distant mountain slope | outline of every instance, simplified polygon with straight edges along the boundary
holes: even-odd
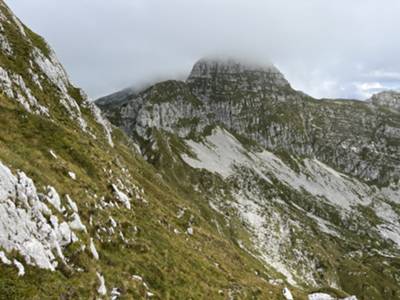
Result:
[[[119,106],[125,102],[129,99],[134,97],[136,96],[138,92],[131,88],[128,88],[123,90],[96,100],[96,105],[100,107],[103,106],[109,106],[107,105],[114,106]]]
[[[238,246],[260,260],[268,267],[284,275],[290,284],[315,289],[322,288],[343,290],[362,299],[398,299],[400,295],[399,269],[400,225],[399,221],[400,205],[400,115],[397,109],[398,94],[394,92],[374,96],[370,101],[340,100],[316,100],[291,88],[284,76],[274,67],[270,65],[260,67],[233,60],[206,60],[196,63],[186,82],[176,81],[161,82],[126,100],[122,105],[102,108],[111,121],[122,129],[137,142],[144,157],[158,169],[170,183],[200,194],[220,217],[208,222],[229,227]],[[318,293],[310,298],[319,299]],[[330,299],[325,294],[320,299]]]

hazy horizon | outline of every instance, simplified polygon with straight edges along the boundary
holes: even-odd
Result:
[[[15,0],[7,2],[25,24],[44,37],[55,50],[59,58],[66,68],[73,82],[84,89],[94,99],[133,86],[138,86],[165,79],[184,79],[197,59],[207,56],[231,56],[247,58],[264,63],[270,60],[282,72],[295,89],[301,90],[317,98],[347,98],[366,99],[373,93],[383,90],[400,88],[400,61],[397,57],[400,49],[400,42],[395,38],[400,22],[396,15],[400,8],[400,2],[393,0],[378,1],[368,0],[355,0],[350,3],[340,0],[331,3],[321,0],[311,0],[306,3],[273,0],[252,2],[235,0],[204,1],[118,0],[111,2],[103,0],[60,0],[56,2],[49,0]]]

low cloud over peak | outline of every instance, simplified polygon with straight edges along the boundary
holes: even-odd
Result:
[[[113,1],[99,0],[36,0],[13,0],[9,4],[21,18],[25,22],[50,42],[76,83],[86,89],[92,97],[104,95],[131,85],[140,85],[157,80],[170,78],[183,79],[188,75],[194,63],[201,57],[208,56],[246,57],[250,60],[265,63],[271,61],[279,68],[294,87],[316,97],[347,98],[366,99],[373,92],[386,89],[396,89],[400,87],[400,61],[398,57],[400,42],[397,37],[400,20],[397,15],[400,10],[400,2],[395,0],[340,0],[334,1],[312,0],[306,1],[272,0],[212,0],[196,1],[174,0],[117,0]]]

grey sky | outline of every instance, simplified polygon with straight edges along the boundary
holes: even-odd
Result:
[[[247,57],[263,62],[270,60],[282,71],[295,88],[300,89],[316,97],[351,97],[364,99],[372,92],[387,88],[400,89],[400,40],[398,36],[400,25],[400,1],[395,0],[181,0],[9,0],[7,2],[23,22],[45,38],[53,47],[75,83],[85,89],[91,97],[95,98],[132,85],[139,85],[158,80],[172,78],[185,78],[195,60],[205,56],[222,55]]]

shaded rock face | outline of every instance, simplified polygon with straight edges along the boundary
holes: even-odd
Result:
[[[148,129],[153,128],[164,129],[172,132],[176,132],[185,137],[190,131],[189,126],[182,121],[197,118],[199,121],[202,116],[202,103],[191,94],[191,92],[183,82],[171,81],[167,81],[154,86],[145,91],[128,103],[118,108],[118,113],[121,117],[117,121],[124,130],[131,133],[135,132],[144,138]]]
[[[137,92],[133,89],[132,88],[128,88],[121,91],[115,93],[111,95],[107,95],[107,96],[103,98],[103,97],[96,100],[96,104],[100,107],[102,106],[113,105],[120,105],[126,100],[136,96]]]
[[[125,101],[122,105],[110,109],[106,106],[102,107],[107,115],[130,135],[137,134],[145,138],[147,128],[156,128],[174,132],[183,138],[192,133],[200,133],[208,126],[222,125],[238,134],[255,141],[271,151],[285,151],[293,155],[315,157],[346,173],[359,177],[366,181],[381,184],[397,183],[400,175],[400,120],[398,112],[399,94],[394,92],[385,92],[372,97],[371,101],[366,102],[350,100],[316,100],[300,92],[293,90],[282,74],[273,65],[261,67],[230,60],[201,60],[195,64],[186,82],[169,81],[157,84]],[[382,106],[393,109],[383,111]]]

